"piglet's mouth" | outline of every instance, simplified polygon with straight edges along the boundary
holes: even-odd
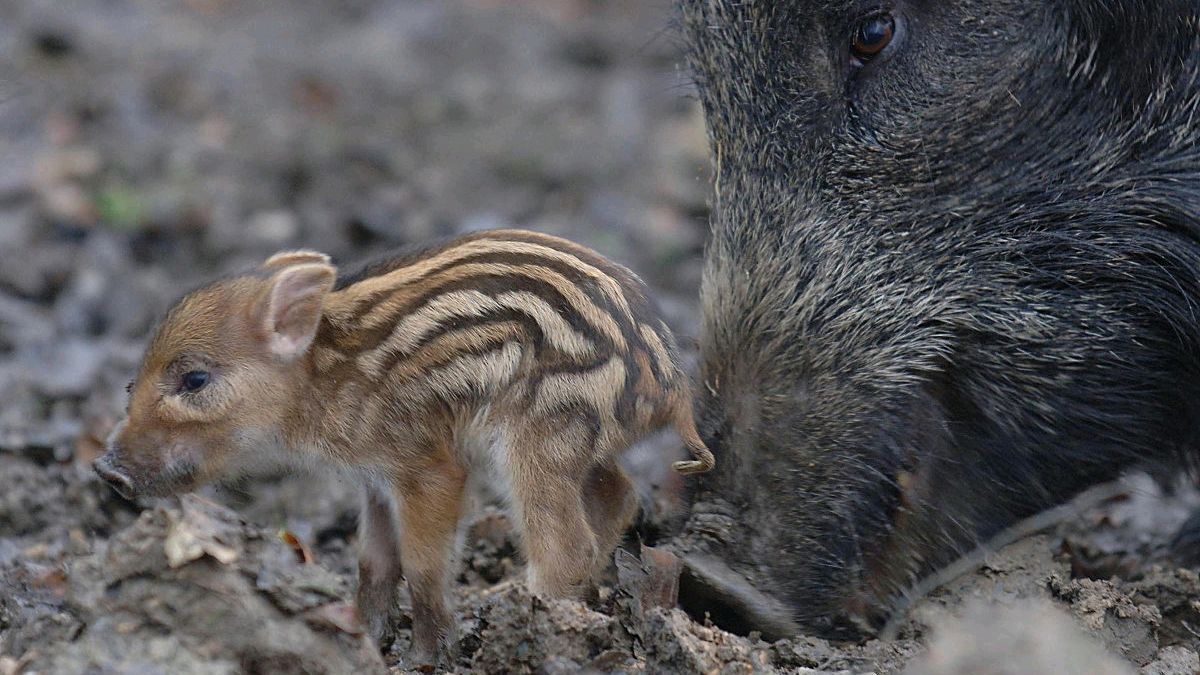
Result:
[[[201,468],[193,462],[187,461],[174,462],[155,475],[147,477],[141,472],[132,473],[119,464],[109,452],[95,461],[93,467],[98,476],[102,479],[124,498],[131,501],[139,496],[165,497],[189,491],[197,487]]]
[[[132,480],[124,470],[117,466],[112,457],[111,453],[102,456],[93,463],[93,467],[98,476],[107,483],[119,494],[127,500],[133,500],[137,494]]]

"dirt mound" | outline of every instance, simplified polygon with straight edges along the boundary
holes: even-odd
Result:
[[[16,654],[29,672],[68,673],[112,672],[234,673],[239,672],[312,673],[383,672],[387,669],[372,642],[364,636],[353,606],[347,603],[348,580],[318,565],[304,563],[303,555],[278,536],[245,523],[227,508],[189,495],[177,507],[148,509],[98,551],[41,571],[32,566],[19,566],[7,576],[17,592],[5,599],[5,608],[14,608],[17,619],[3,635],[3,652]]]
[[[1199,625],[1200,577],[1193,571],[1151,567],[1132,581],[1074,578],[1061,535],[1038,535],[989,554],[980,568],[948,582],[914,604],[893,639],[851,644],[806,637],[774,641],[729,633],[675,607],[681,561],[664,549],[621,550],[606,582],[587,601],[545,600],[530,595],[521,580],[521,565],[508,521],[499,511],[484,508],[470,526],[455,592],[462,629],[456,673],[525,672],[933,673],[1008,672],[1192,673],[1200,643],[1192,627]],[[92,475],[69,465],[49,465],[1,454],[0,492],[12,504],[28,489],[62,508],[26,509],[27,518],[6,520],[9,553],[0,570],[0,673],[64,673],[407,672],[409,602],[401,590],[397,640],[381,656],[363,635],[353,605],[353,526],[334,505],[347,503],[326,483],[328,512],[302,529],[307,535],[253,525],[225,506],[194,496],[159,502],[140,512],[103,489]],[[270,515],[313,493],[311,480],[294,478],[262,484],[253,512]]]

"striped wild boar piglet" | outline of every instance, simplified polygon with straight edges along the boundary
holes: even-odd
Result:
[[[681,473],[706,472],[714,461],[695,430],[689,380],[681,370],[672,334],[650,306],[645,286],[632,272],[577,244],[542,234],[514,230],[483,232],[391,256],[340,278],[327,255],[305,251],[280,253],[249,273],[219,280],[182,298],[159,325],[131,388],[127,417],[112,434],[108,453],[96,461],[96,471],[126,497],[179,493],[266,461],[337,466],[365,483],[358,604],[374,637],[383,635],[400,576],[407,578],[413,603],[413,645],[417,659],[432,660],[453,646],[454,622],[446,597],[468,476],[483,475],[506,497],[523,543],[531,590],[547,596],[569,596],[582,590],[603,566],[637,512],[637,500],[617,456],[633,442],[659,428],[674,426],[695,458],[674,464]]]

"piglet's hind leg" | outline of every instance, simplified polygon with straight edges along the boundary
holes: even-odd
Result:
[[[371,637],[380,643],[388,632],[388,619],[395,602],[395,592],[402,575],[398,524],[390,489],[371,484],[367,487],[360,519],[359,536],[360,540],[359,577],[356,601]]]
[[[550,597],[580,596],[591,577],[597,560],[597,540],[586,516],[581,491],[587,465],[579,444],[587,434],[573,434],[570,426],[553,432],[548,422],[518,435],[509,453],[509,465],[513,502],[523,535],[530,589],[534,593]]]
[[[615,460],[607,460],[591,468],[583,489],[583,497],[589,523],[596,535],[599,558],[597,562],[598,567],[606,563],[637,515],[639,505],[636,492],[631,481]]]

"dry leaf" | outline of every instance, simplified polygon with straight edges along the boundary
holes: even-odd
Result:
[[[618,573],[618,585],[632,597],[638,612],[643,612],[652,607],[672,608],[677,604],[679,579],[682,569],[682,561],[670,551],[642,545],[640,560],[624,549],[618,549],[615,561]]]
[[[337,602],[320,606],[304,612],[303,618],[311,626],[318,629],[335,630],[354,636],[361,636],[365,631],[362,621],[355,606],[349,603]]]
[[[50,590],[55,596],[60,598],[65,597],[67,590],[67,576],[64,570],[56,567],[48,570],[31,580],[32,586],[43,589]]]
[[[8,656],[0,655],[0,675],[20,675],[31,660],[32,660],[31,653],[18,660]]]
[[[217,535],[217,523],[200,509],[195,507],[185,500],[180,504],[183,508],[183,517],[172,522],[164,542],[164,550],[169,566],[173,569],[178,568],[205,555],[209,555],[222,564],[230,564],[238,558],[238,550],[219,541]]]
[[[296,552],[299,562],[306,564],[311,564],[316,560],[310,548],[293,533],[287,530],[280,530],[278,534],[280,540]]]

